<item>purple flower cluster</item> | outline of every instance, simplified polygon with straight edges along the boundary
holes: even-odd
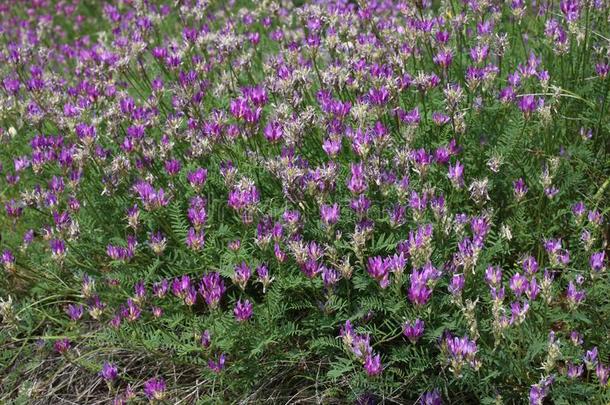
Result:
[[[312,380],[311,359],[317,359],[316,397],[335,371],[350,384],[332,384],[338,397],[348,386],[381,397],[436,405],[448,400],[493,398],[541,404],[553,397],[570,402],[601,402],[610,377],[605,321],[609,238],[607,219],[610,84],[609,3],[601,0],[524,1],[336,0],[261,2],[184,0],[178,4],[129,0],[94,2],[31,0],[0,3],[0,199],[2,203],[0,250],[0,317],[10,334],[29,340],[54,336],[54,358],[62,363],[106,340],[118,349],[95,376],[106,381],[119,404],[135,399],[129,380],[151,401],[173,400],[170,395],[210,402],[214,394],[240,402],[244,387],[269,387],[270,370],[281,376],[287,359],[304,358],[295,374]],[[203,367],[214,383],[193,390],[190,367],[167,382],[159,375],[173,356],[148,369],[146,355],[136,376],[121,356],[133,350],[134,336],[146,347],[172,341],[178,357],[195,350],[204,354]],[[334,366],[340,352],[332,340],[345,319],[339,335],[356,368]],[[492,367],[525,355],[527,365]],[[384,378],[362,380],[352,373]],[[183,342],[194,331],[196,344]],[[217,375],[227,368],[232,378]],[[410,382],[404,385],[406,363]]]
[[[370,339],[369,335],[363,335],[356,333],[350,321],[348,319],[343,327],[341,327],[340,333],[344,346],[353,354],[355,358],[362,362],[365,372],[372,377],[380,374],[383,370],[379,354],[374,353],[370,344]]]

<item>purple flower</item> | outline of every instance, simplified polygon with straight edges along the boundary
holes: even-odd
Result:
[[[598,362],[596,368],[596,375],[599,382],[602,387],[607,387],[608,383],[608,380],[610,376],[610,367],[607,366],[600,362]]]
[[[202,280],[199,287],[199,291],[208,305],[213,309],[217,307],[226,289],[223,282],[222,278],[219,273],[215,272],[211,272],[203,276]]]
[[[379,354],[375,355],[369,354],[366,358],[364,364],[364,368],[368,376],[374,376],[379,375],[382,371],[382,367]]]
[[[253,313],[253,305],[249,300],[245,300],[243,303],[241,299],[236,303],[233,313],[234,312],[235,317],[238,322],[244,322],[248,320],[252,317]]]
[[[101,301],[100,297],[96,294],[90,298],[88,311],[90,315],[93,319],[99,320],[106,306],[106,304]]]
[[[407,322],[404,324],[403,331],[404,336],[408,338],[412,343],[416,343],[424,333],[425,325],[424,321],[420,320],[421,319],[417,319],[413,322]]]
[[[568,22],[572,22],[576,20],[580,17],[580,2],[577,0],[562,0],[560,3],[560,8],[565,17]]]
[[[248,224],[253,221],[252,212],[260,200],[260,195],[257,187],[253,184],[241,184],[232,189],[229,194],[228,201],[229,206],[242,216],[242,222]]]
[[[163,309],[160,307],[156,306],[152,306],[151,308],[151,312],[154,317],[156,318],[160,318],[163,314]]]
[[[524,301],[522,305],[519,301],[515,301],[511,303],[511,323],[518,325],[522,323],[525,319],[528,311],[529,311],[530,306],[528,301]]]
[[[457,375],[461,375],[461,370],[466,363],[477,370],[479,366],[479,362],[476,356],[478,349],[476,342],[474,340],[470,340],[467,336],[461,337],[454,336],[449,333],[444,338],[443,342],[452,371]]]
[[[575,379],[579,377],[583,374],[584,370],[584,364],[576,365],[571,362],[568,362],[567,369],[567,377],[570,379]]]
[[[419,405],[442,405],[442,400],[441,395],[438,389],[434,389],[433,391],[425,392],[421,395],[421,397],[419,401]]]
[[[589,262],[591,269],[592,274],[598,274],[606,270],[605,261],[605,251],[600,251],[602,252],[596,252],[591,255]]]
[[[588,370],[591,370],[597,365],[598,361],[598,347],[594,347],[590,350],[586,351],[585,356],[584,354],[583,360]]]
[[[266,139],[271,143],[275,143],[281,140],[283,136],[283,129],[281,124],[277,122],[269,122],[264,129],[263,133]]]
[[[208,360],[208,366],[212,372],[217,373],[219,373],[224,369],[226,360],[226,355],[223,353],[221,353],[216,361],[212,359]]]
[[[390,96],[389,91],[383,86],[378,89],[374,88],[370,88],[368,95],[368,100],[371,105],[381,106],[385,104],[389,101]]]
[[[465,284],[465,276],[462,274],[454,274],[452,277],[448,287],[449,292],[453,295],[456,296],[460,294],[461,294]]]
[[[322,266],[322,270],[321,270],[323,282],[326,288],[329,288],[335,285],[339,280],[339,273],[335,270],[331,268],[325,267],[327,266]]]
[[[526,117],[527,119],[531,114],[532,112],[536,110],[537,106],[537,104],[534,96],[532,95],[525,95],[519,98],[519,100],[518,105],[520,109]]]
[[[529,285],[526,291],[526,295],[530,301],[534,301],[537,297],[541,290],[541,289],[537,282],[537,280],[535,277],[530,280]]]
[[[416,306],[422,306],[426,304],[430,299],[432,294],[432,290],[426,285],[427,281],[422,276],[423,274],[414,269],[411,275],[410,280],[410,286],[408,292],[408,297],[411,302]]]
[[[114,381],[118,376],[118,368],[114,365],[108,362],[105,362],[100,372],[100,375],[105,381],[110,382]]]
[[[159,298],[164,298],[167,293],[169,285],[169,283],[167,279],[163,279],[161,282],[157,282],[153,284],[152,290],[154,295]]]
[[[76,321],[80,319],[83,316],[84,308],[82,304],[77,305],[71,304],[69,304],[67,310],[66,308],[66,312],[72,321]]]
[[[84,274],[82,280],[82,285],[81,290],[84,297],[90,297],[94,290],[95,282],[91,277],[86,274]]]
[[[436,54],[433,59],[434,63],[435,63],[440,66],[444,69],[447,69],[451,64],[453,59],[453,55],[451,51],[449,50],[447,51],[442,51]]]
[[[71,347],[71,343],[69,339],[65,338],[55,341],[54,346],[54,350],[59,353],[62,354],[66,353]]]
[[[518,201],[519,201],[524,198],[524,197],[528,191],[528,187],[526,186],[525,181],[521,178],[517,179],[513,184],[514,193],[517,200]]]
[[[62,240],[57,239],[53,239],[50,241],[50,245],[52,256],[53,258],[61,261],[66,255],[66,246],[64,241]]]
[[[146,289],[145,284],[143,280],[139,280],[134,286],[134,288],[135,296],[136,300],[141,301],[145,298],[146,294]]]
[[[351,346],[356,335],[350,320],[347,320],[344,325],[340,329],[340,337],[342,338],[343,342],[346,346],[351,347]]]
[[[324,204],[320,208],[320,214],[322,222],[328,227],[332,226],[338,222],[340,215],[340,209],[338,204],[334,202],[333,206]]]
[[[146,396],[149,400],[155,400],[160,401],[165,398],[166,385],[165,380],[159,377],[155,377],[150,379],[144,383],[144,392]]]
[[[497,286],[501,284],[502,280],[502,271],[500,267],[498,266],[490,266],[486,269],[485,276],[485,280],[489,285],[493,286]]]
[[[529,284],[527,278],[519,273],[517,273],[510,279],[509,286],[510,288],[517,297],[521,296],[527,289]]]
[[[187,174],[187,179],[189,183],[196,191],[200,191],[205,183],[207,179],[207,169],[202,168],[198,168],[192,171]]]
[[[7,250],[4,250],[0,258],[0,260],[2,263],[5,269],[9,272],[13,270],[15,266],[16,260],[13,254],[10,250],[6,249]]]
[[[572,205],[572,211],[574,215],[578,218],[582,217],[585,213],[586,209],[584,202],[580,201]]]
[[[200,339],[200,343],[203,348],[206,349],[210,347],[211,343],[211,335],[209,331],[210,330],[205,330],[201,335]]]
[[[165,194],[164,190],[162,188],[155,190],[150,183],[143,181],[139,181],[133,186],[133,190],[137,193],[139,198],[143,202],[144,206],[147,211],[151,211],[161,207],[167,206],[169,202],[169,198]]]
[[[570,306],[574,308],[583,301],[584,301],[586,294],[584,290],[577,290],[575,285],[573,281],[570,281],[567,288],[566,297]]]
[[[588,213],[588,219],[591,223],[600,226],[603,222],[603,217],[601,213],[599,211],[595,210],[590,210]]]
[[[548,395],[550,387],[554,381],[554,376],[544,378],[537,384],[532,385],[530,391],[529,395],[530,405],[542,405],[544,398]]]
[[[573,330],[570,334],[570,339],[573,345],[575,346],[579,346],[583,344],[583,338],[582,334],[575,330]]]
[[[127,305],[123,307],[121,312],[121,316],[129,321],[133,322],[139,319],[141,315],[141,310],[139,306],[130,298],[128,299],[127,300]]]
[[[448,171],[448,177],[453,185],[453,186],[457,188],[461,188],[464,184],[463,180],[464,166],[458,161],[456,161],[455,165],[449,164]]]
[[[244,261],[240,265],[236,266],[233,278],[234,283],[238,285],[242,291],[245,290],[247,283],[251,276],[251,270]]]
[[[257,281],[263,285],[263,293],[264,293],[266,289],[273,280],[274,279],[270,277],[268,269],[266,265],[262,264],[256,269],[257,275]]]
[[[374,257],[370,257],[368,260],[367,272],[374,278],[379,282],[381,288],[386,289],[389,285],[389,269],[385,260],[379,256]]]
[[[192,227],[188,229],[185,244],[186,242],[186,246],[194,251],[199,251],[204,248],[205,242],[205,234],[203,230],[198,230]]]
[[[605,79],[610,71],[610,64],[606,63],[597,63],[595,67],[596,72],[601,79]]]
[[[166,172],[171,176],[176,176],[174,175],[178,174],[181,169],[181,163],[179,160],[175,159],[171,159],[164,162],[166,163],[164,164]]]
[[[530,276],[534,274],[538,271],[538,264],[534,257],[530,256],[528,256],[524,258],[522,263],[522,267],[526,274]]]
[[[360,194],[366,190],[367,186],[364,174],[364,170],[363,166],[360,162],[359,164],[352,164],[350,168],[351,172],[351,176],[348,182],[347,186],[350,192],[354,194]]]

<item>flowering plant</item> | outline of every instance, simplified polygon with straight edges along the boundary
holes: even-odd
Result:
[[[0,340],[0,402],[84,403],[106,399],[118,404],[144,400],[152,402],[300,402],[491,403],[607,403],[610,355],[608,285],[610,186],[610,76],[610,4],[600,0],[563,0],[556,2],[449,0],[182,1],[115,0],[107,2],[32,0],[0,3]]]

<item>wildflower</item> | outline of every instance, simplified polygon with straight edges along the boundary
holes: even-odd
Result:
[[[528,188],[522,178],[520,178],[513,183],[514,193],[517,200],[518,201],[522,200],[527,192],[528,192]]]
[[[423,334],[424,332],[425,325],[424,321],[420,320],[421,319],[417,319],[413,322],[406,322],[403,327],[403,332],[404,336],[408,338],[411,343],[416,343]]]
[[[376,257],[372,257],[368,259],[367,272],[374,278],[379,282],[380,287],[386,289],[389,285],[389,269],[386,262],[384,261],[382,257],[378,256]]]
[[[610,367],[607,366],[600,362],[598,362],[595,369],[597,378],[599,383],[602,387],[607,387],[608,385],[608,380],[610,376]]]
[[[360,194],[366,190],[367,186],[364,175],[364,170],[362,164],[352,164],[350,168],[351,172],[351,176],[348,182],[348,189],[354,194]]]
[[[211,335],[209,331],[210,330],[205,330],[201,335],[200,339],[200,343],[203,348],[206,349],[210,347],[211,343]]]
[[[418,405],[442,405],[442,400],[441,395],[438,389],[434,389],[433,391],[425,392],[421,395]]]
[[[324,284],[326,288],[330,288],[336,284],[339,280],[339,273],[334,270],[334,269],[323,266],[321,271],[322,275],[322,279]]]
[[[374,356],[370,353],[365,360],[364,367],[366,372],[368,376],[375,376],[380,374],[383,370],[380,359],[380,355],[378,354]]]
[[[422,306],[426,304],[431,297],[432,291],[426,284],[427,280],[423,278],[423,274],[417,270],[413,270],[410,279],[411,280],[410,285],[408,292],[408,298],[414,305],[418,306]]]
[[[567,369],[567,377],[570,379],[575,379],[579,377],[583,374],[584,370],[584,368],[583,364],[577,365],[574,364],[570,362],[568,362]]]
[[[253,313],[253,307],[252,303],[248,300],[242,302],[240,298],[236,304],[234,309],[234,313],[235,317],[238,322],[243,322],[248,320],[252,317]]]
[[[165,380],[159,377],[155,377],[150,379],[144,383],[144,392],[146,396],[149,400],[161,401],[165,398],[166,394],[166,385]]]
[[[146,294],[146,288],[145,284],[143,280],[139,280],[134,286],[135,299],[137,302],[141,302],[145,300]]]
[[[479,366],[479,362],[476,356],[478,349],[475,341],[470,339],[466,336],[462,337],[462,338],[449,334],[444,338],[443,343],[446,348],[446,352],[451,369],[457,377],[461,375],[461,371],[466,364],[472,367],[476,370]]]
[[[517,297],[521,296],[527,289],[529,285],[528,282],[527,278],[526,278],[519,273],[516,273],[510,280],[509,284],[510,288]]]
[[[217,307],[226,289],[223,281],[219,273],[215,272],[211,272],[203,276],[202,280],[199,287],[199,291],[208,305],[213,309]]]
[[[71,348],[71,343],[69,339],[65,338],[64,338],[56,341],[55,340],[54,346],[54,350],[58,353],[63,354],[70,350]]]
[[[571,308],[573,309],[577,307],[585,298],[586,294],[584,290],[577,290],[575,285],[573,281],[569,281],[568,288],[566,293],[566,297]]]
[[[593,253],[590,257],[589,263],[591,268],[591,275],[598,275],[606,270],[605,259],[605,251],[600,251],[602,252],[597,252]]]
[[[244,261],[240,265],[236,266],[233,278],[233,282],[239,286],[242,291],[245,290],[248,281],[251,275],[251,270]]]
[[[257,276],[257,281],[262,284],[263,288],[263,292],[264,294],[266,290],[270,284],[273,280],[273,278],[269,276],[269,274],[268,269],[266,265],[263,264],[256,268]]]
[[[90,315],[93,319],[99,320],[106,306],[101,300],[98,295],[94,295],[90,298],[89,302],[89,306],[88,311]]]
[[[538,264],[534,257],[530,256],[528,256],[523,259],[522,263],[522,267],[526,274],[530,276],[534,274],[538,271]]]
[[[187,180],[192,187],[198,192],[202,189],[207,179],[208,174],[207,169],[202,168],[198,168],[194,170],[187,173]]]
[[[158,298],[164,298],[169,288],[169,283],[167,279],[164,279],[159,282],[154,283],[152,289],[154,297],[155,296]]]
[[[598,363],[598,349],[597,347],[593,347],[592,349],[586,351],[585,356],[584,354],[583,360],[588,370],[592,370]]]
[[[15,269],[15,265],[16,261],[14,256],[12,252],[10,250],[6,249],[7,250],[4,250],[0,258],[0,261],[4,267],[6,271],[11,272]]]
[[[570,339],[573,345],[575,346],[579,346],[583,344],[583,338],[582,334],[575,330],[570,333]]]
[[[325,226],[330,227],[338,222],[340,214],[339,205],[336,203],[332,205],[325,205],[325,204],[320,207],[320,211],[321,219]]]
[[[67,249],[64,241],[59,239],[54,239],[50,241],[50,245],[52,256],[55,259],[60,262],[63,260],[66,255]]]
[[[224,369],[226,360],[226,355],[223,353],[221,353],[218,358],[217,360],[210,359],[208,362],[208,366],[212,372],[217,373],[219,373]]]
[[[114,364],[107,362],[106,361],[103,365],[101,370],[99,374],[105,381],[110,382],[114,381],[118,376],[118,369]]]
[[[550,387],[554,381],[554,377],[545,377],[537,384],[532,385],[530,390],[529,397],[530,405],[542,405],[544,398],[548,395]]]
[[[268,123],[263,132],[265,137],[269,142],[273,143],[277,142],[282,139],[283,135],[283,129],[281,125],[277,122]]]
[[[524,322],[525,318],[530,307],[529,302],[525,301],[522,303],[518,301],[511,302],[511,318],[510,320],[511,324],[519,325]]]
[[[133,322],[139,319],[141,314],[141,310],[139,306],[130,298],[128,299],[127,300],[127,305],[122,307],[121,316],[131,322]]]
[[[450,293],[454,296],[460,296],[465,284],[465,278],[463,274],[454,274],[452,277],[448,287]]]
[[[500,267],[496,266],[489,266],[486,271],[485,274],[485,280],[489,285],[494,286],[498,286],[502,281],[502,271]]]
[[[66,308],[66,312],[72,321],[78,321],[82,317],[84,310],[84,308],[82,304],[77,305],[73,304],[69,304],[67,310]]]

